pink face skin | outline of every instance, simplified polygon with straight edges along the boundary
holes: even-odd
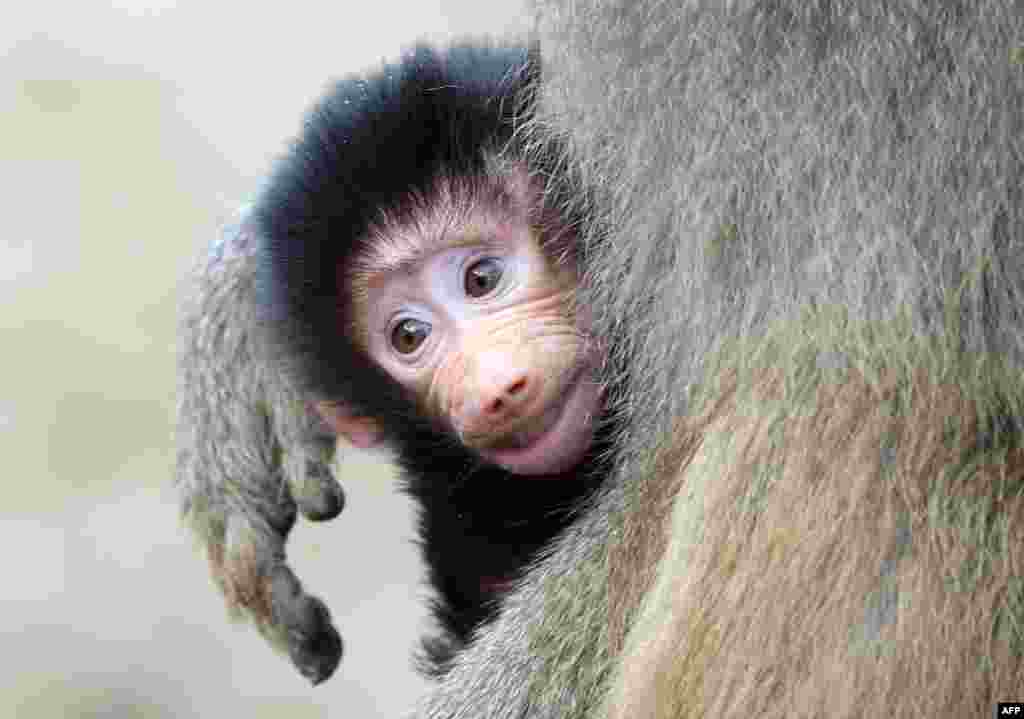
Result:
[[[368,274],[360,309],[366,314],[366,346],[372,358],[394,378],[414,391],[428,411],[446,419],[463,442],[483,457],[521,476],[548,476],[566,473],[582,461],[593,439],[595,421],[601,407],[601,390],[594,373],[601,356],[571,315],[571,300],[577,277],[571,271],[552,267],[525,222],[482,223],[434,250],[422,252],[414,261],[395,262],[390,270]]]
[[[594,423],[600,408],[600,387],[593,377],[593,367],[584,366],[560,393],[562,397],[551,404],[536,421],[535,429],[526,431],[515,439],[518,446],[504,449],[486,448],[479,450],[484,457],[518,475],[554,475],[568,472],[582,461],[593,440]]]

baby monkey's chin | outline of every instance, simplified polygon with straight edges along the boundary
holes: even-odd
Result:
[[[588,367],[577,376],[557,402],[538,418],[535,425],[520,432],[522,446],[485,449],[481,452],[485,458],[515,474],[539,477],[561,475],[575,468],[584,458],[593,440],[596,422],[600,412],[601,398],[600,386],[595,379],[593,369]]]

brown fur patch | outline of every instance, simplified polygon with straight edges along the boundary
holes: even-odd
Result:
[[[678,423],[672,440],[656,453],[653,471],[645,474],[645,479],[637,481],[637,494],[634,505],[644,509],[626,515],[620,541],[612,545],[609,551],[609,640],[612,653],[617,654],[623,650],[629,627],[644,598],[653,586],[658,566],[662,559],[669,540],[668,531],[673,504],[682,487],[685,475],[683,470],[698,450],[702,435],[706,428],[727,404],[732,395],[728,394],[697,419]]]
[[[754,379],[749,396],[712,418],[680,472],[683,481],[672,518],[673,539],[652,590],[629,636],[622,666],[604,711],[611,717],[759,716],[764,717],[986,716],[994,702],[1024,695],[1021,664],[1020,561],[1024,456],[1018,447],[996,448],[980,428],[978,407],[954,384],[935,383],[923,370],[912,377],[885,371],[873,383],[853,370],[844,381],[817,383],[809,400],[779,400],[787,395],[782,372],[763,371]]]

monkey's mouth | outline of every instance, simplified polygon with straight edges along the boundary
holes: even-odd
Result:
[[[565,408],[565,400],[563,396],[537,420],[537,426],[512,433],[507,437],[504,444],[508,449],[523,449],[528,447],[548,432],[557,422],[561,417]]]
[[[558,400],[527,427],[511,434],[499,445],[481,450],[486,458],[516,474],[523,475],[557,475],[569,471],[582,461],[593,439],[594,429],[600,406],[600,387],[594,376],[593,367],[585,366],[559,394]]]

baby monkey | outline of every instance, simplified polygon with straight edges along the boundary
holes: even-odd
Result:
[[[179,383],[177,480],[185,516],[205,542],[213,573],[233,610],[246,612],[273,642],[284,647],[302,673],[316,683],[330,676],[341,657],[341,642],[324,603],[305,592],[285,561],[284,543],[298,512],[313,520],[335,517],[344,503],[330,467],[338,434],[360,448],[382,443],[394,450],[406,489],[418,502],[421,545],[436,594],[434,611],[443,633],[425,640],[425,672],[441,676],[480,624],[496,616],[502,595],[529,563],[573,520],[576,511],[600,482],[610,442],[608,390],[598,380],[606,349],[589,335],[587,313],[574,302],[585,255],[577,230],[591,218],[588,196],[566,176],[562,148],[517,131],[531,115],[540,70],[536,49],[463,43],[441,51],[418,46],[394,65],[338,82],[309,113],[302,133],[272,172],[256,202],[201,262],[183,314]]]

